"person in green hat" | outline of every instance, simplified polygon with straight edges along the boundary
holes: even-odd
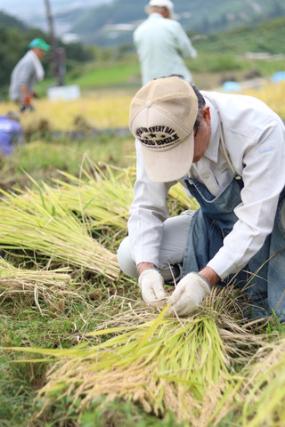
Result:
[[[32,100],[35,95],[33,88],[36,83],[44,79],[44,70],[41,61],[50,48],[49,44],[45,42],[42,38],[35,38],[28,45],[29,50],[20,60],[13,69],[11,76],[11,80],[9,92],[10,99],[18,104],[21,112],[28,110],[34,110]]]

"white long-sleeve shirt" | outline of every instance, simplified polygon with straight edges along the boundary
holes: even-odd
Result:
[[[11,81],[9,90],[10,100],[17,101],[21,100],[22,95],[21,92],[21,86],[25,85],[32,93],[33,87],[36,83],[44,78],[44,70],[42,65],[39,59],[33,50],[29,50],[23,57],[16,65],[12,72],[11,77]]]
[[[203,92],[211,113],[211,138],[209,146],[202,159],[192,165],[189,175],[197,179],[206,186],[213,195],[217,195],[224,190],[233,177],[233,172],[226,158],[221,146],[221,133],[220,120],[215,105],[218,107],[223,124],[225,145],[234,170],[242,177],[244,184],[241,194],[241,202],[234,211],[238,219],[232,230],[224,240],[222,247],[208,264],[222,279],[241,270],[263,245],[266,237],[272,232],[279,196],[285,185],[285,129],[282,121],[273,111],[262,102],[252,97],[211,92]],[[137,264],[141,262],[148,262],[158,265],[160,245],[162,237],[162,223],[168,216],[166,200],[169,187],[174,183],[155,183],[150,180],[145,171],[140,150],[140,143],[136,141],[137,157],[137,179],[135,187],[135,196],[131,209],[131,213],[128,225],[131,249]]]
[[[136,46],[141,66],[143,85],[155,78],[166,76],[173,74],[181,74],[186,80],[191,81],[192,77],[190,72],[184,63],[183,58],[191,57],[194,58],[198,55],[193,47],[190,40],[180,24],[176,21],[171,19],[166,19],[157,13],[153,13],[134,31],[134,42]]]

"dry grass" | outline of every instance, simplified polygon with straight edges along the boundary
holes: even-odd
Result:
[[[68,297],[74,300],[74,297],[79,298],[79,295],[74,292],[70,286],[71,281],[71,277],[66,269],[48,270],[30,270],[16,267],[11,264],[2,258],[0,258],[0,303],[3,304],[6,299],[18,296],[30,296],[40,311],[41,312],[40,302],[43,301],[51,307],[57,309],[63,306],[63,300]],[[58,303],[61,299],[61,304]]]

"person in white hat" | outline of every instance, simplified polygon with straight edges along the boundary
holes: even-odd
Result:
[[[135,195],[128,224],[129,236],[123,240],[118,251],[118,259],[122,270],[128,275],[137,277],[144,301],[148,304],[155,304],[159,301],[168,301],[173,312],[180,316],[187,315],[198,308],[213,286],[224,284],[235,274],[235,283],[248,285],[247,293],[253,308],[252,317],[264,316],[274,312],[285,322],[285,129],[282,120],[265,104],[253,97],[212,92],[201,92],[193,85],[178,77],[172,76],[151,81],[140,90],[133,99],[130,110],[130,129],[136,139],[137,161],[137,178],[135,186]],[[200,209],[185,215],[168,218],[167,195],[169,188],[179,180],[190,195],[199,201]],[[173,275],[176,279],[176,286],[171,296],[167,295],[164,285]]]
[[[173,3],[169,0],[151,0],[147,6],[146,11],[149,15],[148,19],[138,26],[134,33],[134,41],[140,61],[142,78],[143,85],[152,79],[167,75],[174,74],[182,75],[187,80],[192,81],[192,75],[185,63],[183,58],[196,58],[197,53],[187,35],[180,24],[176,21],[172,19],[173,13]]]

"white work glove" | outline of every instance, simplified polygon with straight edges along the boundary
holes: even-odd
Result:
[[[166,298],[166,293],[163,286],[164,284],[164,280],[158,270],[154,269],[147,269],[142,272],[139,277],[138,282],[140,289],[141,289],[142,297],[146,304],[153,305]]]
[[[170,305],[170,311],[180,316],[187,316],[198,308],[201,304],[205,296],[209,295],[210,291],[210,287],[206,280],[196,273],[189,273],[184,277],[180,280],[171,296],[169,297],[168,302]]]

